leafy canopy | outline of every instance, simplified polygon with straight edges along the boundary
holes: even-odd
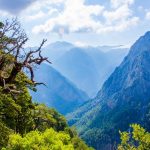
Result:
[[[54,129],[50,128],[52,129],[48,129],[44,132],[43,133],[38,131],[33,131],[29,133],[28,133],[23,137],[18,134],[14,134],[10,135],[9,142],[8,140],[8,145],[7,147],[2,149],[3,150],[74,150],[73,144],[71,143],[71,139],[69,135],[62,131],[63,132],[58,132],[54,131]]]
[[[144,128],[137,124],[133,124],[132,126],[131,124],[131,128],[134,130],[130,133],[131,132],[120,132],[121,138],[121,143],[118,147],[118,150],[150,150],[150,133],[148,132],[146,132],[146,130]]]

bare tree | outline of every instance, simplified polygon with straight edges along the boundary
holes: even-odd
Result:
[[[3,23],[0,22],[0,67],[0,71],[2,71],[7,60],[8,56],[12,56],[11,63],[10,61],[11,66],[11,70],[8,77],[0,75],[0,86],[4,86],[7,84],[11,84],[15,79],[18,73],[22,71],[24,69],[28,70],[30,74],[30,78],[33,85],[41,84],[43,83],[38,83],[34,81],[34,66],[39,65],[45,61],[49,63],[51,63],[48,59],[48,57],[43,57],[41,53],[41,50],[43,46],[47,40],[45,39],[43,39],[43,40],[39,47],[36,49],[35,50],[31,49],[28,50],[24,48],[25,45],[28,40],[28,38],[24,31],[21,27],[19,21],[18,23],[17,19],[12,19],[11,21],[7,20]]]

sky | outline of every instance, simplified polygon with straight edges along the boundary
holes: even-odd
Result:
[[[131,46],[138,38],[146,32],[150,30],[150,0],[0,0],[0,18],[2,21],[9,18],[17,17],[20,22],[22,26],[25,30],[30,40],[28,43],[28,46],[36,46],[43,38],[47,38],[48,44],[57,41],[65,41],[70,42],[79,46],[85,46],[90,45],[94,46],[101,45],[123,45],[127,47]]]

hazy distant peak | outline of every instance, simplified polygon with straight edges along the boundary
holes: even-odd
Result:
[[[66,41],[57,41],[55,42],[50,44],[50,45],[57,46],[73,46],[73,44]]]

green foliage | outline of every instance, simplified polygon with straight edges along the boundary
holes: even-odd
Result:
[[[3,28],[4,25],[1,21],[0,24],[0,29]]]
[[[46,131],[42,133],[38,131],[33,131],[27,134],[23,137],[22,138],[19,134],[15,134],[11,135],[10,136],[8,143],[8,145],[5,149],[4,147],[3,150],[74,150],[73,145],[71,142],[71,139],[69,135],[64,132],[58,132],[54,131],[54,129],[50,128],[52,129],[47,129]]]
[[[149,150],[150,148],[150,133],[145,131],[145,129],[144,128],[137,124],[134,124],[130,126],[134,129],[133,130],[130,134],[130,132],[120,132],[121,138],[121,143],[118,147],[118,150]]]
[[[1,87],[0,95],[1,93],[0,102],[1,115],[0,126],[0,131],[1,136],[0,141],[0,147],[5,146],[6,146],[6,149],[18,149],[22,150],[27,148],[26,146],[32,147],[32,146],[36,148],[36,143],[32,142],[34,139],[43,138],[45,139],[45,135],[52,133],[53,134],[49,136],[52,140],[56,142],[57,140],[57,143],[53,143],[44,146],[44,142],[43,144],[37,143],[41,145],[40,149],[60,149],[64,150],[68,148],[69,150],[74,149],[79,149],[86,150],[91,149],[87,147],[87,146],[77,135],[76,131],[68,127],[67,123],[65,118],[53,109],[51,109],[42,104],[41,105],[32,103],[31,98],[28,92],[27,88],[21,88],[24,89],[22,93],[15,95],[14,94],[15,98],[10,94],[3,93]],[[61,140],[66,139],[68,145],[64,144]],[[23,142],[18,145],[17,144],[17,140],[21,141]],[[20,83],[18,79],[19,84],[23,84],[21,79]],[[16,134],[11,135],[14,131]],[[9,138],[9,142],[7,145],[8,137]],[[46,129],[51,128],[51,131]],[[34,138],[33,134],[37,135]],[[28,138],[33,136],[33,139]],[[25,136],[22,138],[21,134]],[[52,135],[58,135],[53,137]],[[31,144],[30,146],[27,144]],[[47,139],[45,140],[48,140],[48,136]],[[13,142],[16,141],[16,143]],[[32,130],[37,130],[35,131]],[[10,134],[10,139],[9,137]],[[28,148],[31,149],[33,148]]]
[[[15,94],[8,93],[4,93],[2,87],[0,87],[0,129],[0,147],[6,147],[6,149],[16,149],[14,150],[20,149],[20,150],[29,148],[27,149],[39,149],[36,147],[39,143],[41,145],[40,149],[60,149],[69,150],[74,149],[81,150],[86,150],[90,149],[77,135],[76,130],[69,128],[64,117],[56,111],[47,107],[43,104],[33,104],[27,88],[24,81],[28,79],[23,74],[19,74],[15,82],[16,87],[23,91],[14,95]],[[41,139],[39,142],[43,141],[42,139],[49,140],[52,140],[54,143],[47,144],[35,142],[35,139]],[[44,136],[49,135],[47,138]],[[48,130],[48,128],[52,128]],[[21,141],[18,143],[16,142]],[[9,138],[9,143],[8,141]]]
[[[28,132],[31,131],[33,124],[34,126],[34,121],[32,115],[32,113],[34,106],[31,100],[31,96],[30,96],[24,81],[28,78],[27,77],[21,73],[22,74],[18,74],[18,76],[16,79],[15,84],[12,85],[15,86],[15,89],[21,91],[21,92],[14,94],[13,94],[10,92],[4,91],[4,88],[0,86],[0,148],[5,145],[7,144],[8,139],[9,135],[13,132],[23,134]]]
[[[3,88],[1,86],[0,89],[0,107],[1,117],[1,121],[7,125],[7,127],[13,130],[18,133],[23,134],[29,131],[30,131],[30,127],[33,121],[32,116],[32,110],[34,107],[31,100],[31,96],[30,96],[28,91],[25,85],[24,78],[26,81],[26,76],[20,74],[16,79],[15,85],[17,90],[18,89],[22,91],[21,92],[16,94],[7,93],[3,92]]]
[[[83,140],[82,140],[77,136],[73,138],[71,139],[73,140],[71,140],[75,150],[95,150],[92,148],[87,146]]]
[[[43,132],[36,131],[32,131],[24,135],[23,137],[19,134],[11,134],[9,137],[8,145],[4,148],[3,146],[2,150],[93,150],[92,148],[88,148],[88,147],[81,139],[77,137],[71,138],[69,134],[63,131],[57,132],[52,128],[48,129],[47,129]]]
[[[13,133],[13,131],[6,126],[6,125],[1,122],[0,123],[0,146],[6,145],[9,138],[9,135]]]
[[[46,129],[51,127],[57,131],[62,131],[68,126],[66,122],[66,119],[55,110],[53,109],[51,109],[47,107],[43,104],[39,105],[36,105],[34,110],[33,111],[33,117],[35,125],[34,129],[39,129],[37,130],[42,131],[46,130]]]
[[[68,127],[67,123],[65,118],[55,110],[48,107],[42,104],[35,104],[32,102],[32,98],[29,93],[29,89],[36,91],[35,85],[33,81],[27,77],[23,71],[22,66],[27,64],[20,64],[20,59],[18,60],[14,57],[13,52],[9,54],[5,52],[6,47],[5,47],[4,43],[10,43],[14,44],[14,40],[4,35],[0,40],[0,150],[3,146],[3,150],[63,150],[91,150],[78,136],[75,130]],[[4,24],[0,22],[0,35]],[[18,53],[16,56],[19,57]]]

